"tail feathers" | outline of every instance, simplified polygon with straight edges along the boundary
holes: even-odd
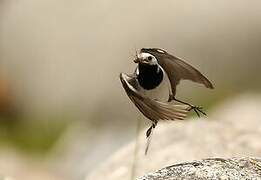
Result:
[[[171,104],[167,102],[154,101],[156,102],[158,108],[154,110],[160,113],[164,118],[160,120],[184,120],[186,117],[189,111],[189,106],[187,105],[181,105]]]

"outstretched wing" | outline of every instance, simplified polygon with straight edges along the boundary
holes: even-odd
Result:
[[[214,88],[211,82],[201,73],[196,69],[190,65],[179,58],[169,54],[165,51],[160,49],[155,48],[147,49],[143,48],[142,50],[141,48],[141,52],[146,52],[151,54],[156,57],[160,66],[164,69],[168,76],[171,83],[172,92],[172,96],[174,97],[176,93],[176,86],[179,84],[180,80],[185,79],[200,83],[205,85],[205,87],[213,89]]]
[[[189,106],[185,105],[175,105],[150,99],[142,94],[138,91],[137,81],[134,75],[127,75],[123,73],[120,74],[120,79],[123,86],[127,94],[130,99],[135,105],[143,114],[143,115],[154,122],[156,122],[159,120],[183,120],[186,116],[188,112],[189,108]]]

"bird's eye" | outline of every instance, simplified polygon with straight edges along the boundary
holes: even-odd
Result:
[[[148,60],[152,60],[152,56],[150,56],[149,55]]]

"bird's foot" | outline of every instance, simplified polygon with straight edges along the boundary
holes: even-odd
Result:
[[[152,130],[153,127],[151,126],[146,132],[146,138],[150,137]]]
[[[155,129],[157,124],[157,120],[155,123],[154,121],[148,130],[147,129],[146,135],[147,141],[145,151],[145,156],[147,154],[151,140],[153,131],[153,129]]]
[[[200,117],[200,113],[206,116],[207,114],[203,111],[203,107],[199,106],[197,106],[191,105],[189,109],[189,111],[194,110],[194,112],[198,115],[196,116]]]
[[[150,127],[146,132],[146,136],[147,138],[150,137],[151,134],[153,129],[156,127],[157,123],[153,123]]]
[[[203,110],[203,107],[199,106],[195,106],[185,102],[177,99],[174,97],[173,96],[173,100],[174,100],[181,103],[189,106],[188,111],[194,110],[194,112],[198,115],[196,116],[200,117],[200,113],[206,116],[206,114]],[[172,98],[171,95],[170,98]]]

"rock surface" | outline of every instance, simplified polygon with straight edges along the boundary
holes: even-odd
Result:
[[[202,159],[210,158],[253,157],[261,157],[261,145],[260,141],[261,135],[261,95],[242,95],[237,97],[229,99],[226,103],[222,103],[218,108],[208,112],[208,118],[192,118],[186,121],[164,122],[159,123],[154,133],[149,151],[147,156],[144,155],[144,149],[146,141],[144,135],[145,130],[142,130],[138,142],[138,153],[134,158],[134,153],[135,141],[120,150],[113,155],[100,166],[90,173],[85,179],[91,179],[100,180],[106,178],[106,180],[114,180],[127,179],[127,177],[139,177],[149,172],[152,172],[163,167],[169,166],[174,164]]]
[[[216,158],[208,159],[199,161],[195,161],[191,162],[178,164],[164,168],[155,172],[151,173],[137,179],[138,180],[195,180],[206,180],[211,179],[226,180],[230,179],[235,180],[249,180],[249,179],[253,180],[257,180],[261,179],[261,159],[247,158],[234,158],[230,159]]]

